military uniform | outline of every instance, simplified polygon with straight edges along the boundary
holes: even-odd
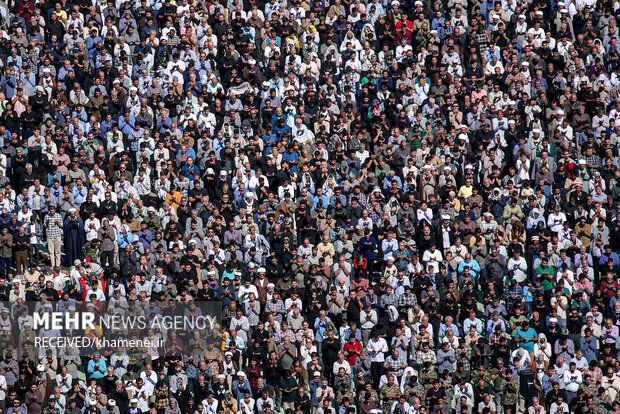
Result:
[[[598,388],[594,382],[590,382],[592,383],[589,385],[585,385],[587,384],[583,383],[580,385],[580,389],[588,396],[596,396],[597,392],[598,392]]]
[[[513,376],[510,380],[506,380],[504,392],[504,396],[503,400],[504,406],[516,405],[518,401],[518,379]]]
[[[94,243],[86,243],[83,248],[83,253],[85,258],[89,258],[94,261],[98,261],[100,259],[101,253],[101,249],[100,244],[98,241]]]
[[[424,391],[422,395],[425,397],[428,390],[432,387],[432,383],[437,379],[437,374],[436,369],[432,368],[429,370],[423,370],[419,372],[419,376],[418,381],[423,387]]]
[[[454,397],[454,388],[452,384],[452,379],[450,376],[446,378],[442,376],[439,381],[440,381],[440,387],[442,387],[443,388],[446,395],[446,401],[450,404],[452,404],[452,401]]]
[[[391,384],[387,383],[381,388],[380,393],[381,400],[383,404],[383,411],[390,410],[393,403],[398,400],[401,394],[401,391],[399,386],[395,384]]]
[[[342,406],[343,404],[344,399],[347,398],[350,402],[354,402],[355,400],[355,394],[350,388],[346,387],[342,387],[338,392],[336,398],[337,402],[339,406]]]
[[[484,384],[489,385],[491,382],[491,375],[489,371],[485,369],[486,370],[479,371],[481,370],[475,370],[472,372],[471,381],[474,384],[478,384],[479,380],[481,379],[486,383]]]

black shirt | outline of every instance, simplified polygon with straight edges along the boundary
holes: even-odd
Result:
[[[21,234],[17,233],[14,237],[13,242],[13,247],[15,251],[16,252],[20,252],[28,250],[29,246],[30,246],[29,237],[26,233]]]

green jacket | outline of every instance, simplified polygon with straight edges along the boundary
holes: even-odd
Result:
[[[0,239],[0,257],[4,258],[8,258],[11,257],[13,253],[12,249],[13,239],[11,234],[7,232],[6,236],[1,236]],[[6,237],[6,239],[3,238]]]

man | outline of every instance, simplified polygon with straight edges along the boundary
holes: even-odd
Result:
[[[30,390],[26,393],[24,402],[27,408],[27,413],[41,414],[44,401],[44,397],[36,383],[31,383]]]
[[[570,362],[568,371],[564,372],[563,379],[565,387],[566,400],[567,404],[571,404],[572,400],[576,397],[578,388],[582,382],[582,373],[576,369],[576,365],[575,362]]]
[[[71,208],[64,222],[64,227],[65,257],[65,264],[69,265],[75,261],[76,259],[82,261],[84,258],[82,249],[85,241],[85,236],[83,220],[77,215],[77,211],[75,208]]]
[[[100,355],[97,351],[94,355],[93,359],[89,361],[87,371],[90,377],[98,380],[102,378],[106,375],[107,367],[105,360],[102,360]]]
[[[282,395],[282,408],[286,411],[289,409],[293,410],[296,394],[298,387],[297,381],[292,376],[290,370],[286,370],[283,377],[280,379],[279,388]]]
[[[439,408],[443,403],[443,401],[446,397],[445,390],[442,386],[441,388],[438,380],[434,380],[432,387],[428,390],[425,397],[427,405],[429,406],[432,412],[438,412]]]
[[[394,349],[391,355],[387,357],[385,361],[384,368],[386,371],[390,369],[396,378],[396,380],[400,380],[404,372],[404,369],[408,366],[407,362],[406,355],[401,356],[398,350]]]
[[[550,407],[549,413],[552,414],[559,414],[570,413],[568,404],[564,401],[564,397],[561,395],[559,395],[556,401],[551,404]]]
[[[20,226],[18,232],[15,236],[13,240],[13,246],[16,266],[17,274],[23,274],[26,269],[28,261],[28,256],[30,249],[30,239],[29,235],[25,233],[25,227]]]
[[[385,409],[391,408],[394,403],[398,401],[399,398],[402,394],[399,386],[395,382],[395,377],[392,375],[388,375],[387,379],[387,383],[380,388],[379,395],[384,408]]]
[[[61,265],[61,249],[63,233],[62,217],[56,210],[56,205],[51,205],[44,221],[44,228],[47,238],[47,243],[50,257],[51,267],[53,268]]]
[[[538,340],[538,335],[534,329],[530,327],[530,324],[527,320],[522,322],[522,324],[520,328],[517,332],[515,336],[515,340],[519,345],[519,347],[523,349],[531,355],[533,355],[534,349],[534,345]]]

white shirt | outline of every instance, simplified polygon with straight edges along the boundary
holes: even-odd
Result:
[[[295,301],[291,298],[287,298],[285,302],[285,309],[293,308],[287,313],[287,317],[293,315],[293,311],[294,307],[297,307],[301,312],[302,308],[302,303],[300,299],[298,297]]]
[[[215,414],[217,411],[218,404],[218,400],[214,398],[211,404],[209,404],[208,399],[208,398],[202,401],[203,406],[205,407],[206,411],[207,414]]]
[[[6,395],[7,387],[7,383],[5,377],[2,375],[0,375],[0,401],[2,401],[5,399]]]
[[[248,302],[250,298],[249,294],[254,292],[255,298],[258,298],[258,293],[257,289],[255,285],[250,284],[249,288],[244,285],[240,286],[238,293],[238,297],[242,297],[244,302]]]
[[[548,217],[548,223],[547,223],[550,230],[557,233],[561,231],[563,227],[564,221],[565,223],[567,219],[565,214],[561,212],[557,213],[556,212],[552,212]]]
[[[432,223],[433,215],[433,213],[431,209],[427,208],[426,211],[425,211],[421,209],[421,208],[417,210],[418,225],[423,220],[427,220],[429,224]]]
[[[570,369],[564,373],[563,378],[565,385],[565,389],[570,392],[576,393],[579,387],[582,382],[582,375],[580,371],[576,370],[573,372],[571,372]]]
[[[427,268],[431,266],[434,268],[435,272],[439,272],[439,262],[443,261],[442,253],[437,249],[433,252],[429,249],[424,252],[422,260],[427,266]]]
[[[508,270],[512,270],[520,283],[525,280],[525,271],[527,271],[527,263],[525,259],[520,256],[518,260],[513,257],[508,262],[507,266]]]
[[[95,217],[94,219],[89,218],[85,221],[84,226],[85,231],[86,235],[86,241],[90,241],[97,237],[97,233],[99,228],[100,228],[100,221],[99,219]],[[93,225],[92,229],[91,225]]]
[[[560,405],[559,405],[555,402],[551,405],[549,413],[550,414],[569,413],[569,408],[566,402],[564,402]]]
[[[140,376],[143,380],[144,386],[145,387],[147,392],[145,393],[150,397],[153,393],[155,384],[157,383],[157,375],[152,369],[150,375],[148,375],[146,371],[141,372]]]
[[[368,344],[368,351],[371,357],[371,362],[379,362],[383,363],[385,361],[385,357],[384,353],[388,351],[388,347],[386,342],[384,338],[374,339],[376,338],[371,338]]]
[[[335,362],[333,366],[333,371],[334,375],[338,374],[340,368],[344,368],[347,375],[351,375],[351,369],[350,365],[346,359],[345,358],[342,362],[338,361]]]
[[[105,301],[106,299],[104,291],[100,288],[95,289],[94,291],[92,288],[88,290],[85,300],[86,302],[90,302],[90,296],[94,294],[95,295],[96,295],[98,301]]]

